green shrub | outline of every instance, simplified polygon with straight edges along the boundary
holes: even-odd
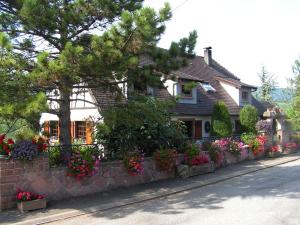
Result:
[[[56,167],[62,164],[62,158],[60,146],[53,146],[49,147],[49,163],[51,167]]]
[[[163,102],[150,98],[139,98],[141,99],[131,100],[126,104],[114,107],[109,109],[103,113],[104,119],[104,123],[97,125],[97,130],[95,135],[95,139],[97,142],[105,147],[105,154],[108,159],[121,159],[124,154],[133,150],[134,149],[138,149],[144,152],[145,156],[152,156],[153,152],[161,147],[164,148],[181,148],[184,143],[185,135],[185,125],[180,121],[175,121],[171,120],[171,116],[168,110],[172,105],[169,103]]]
[[[256,132],[256,128],[255,127],[258,120],[258,114],[257,110],[254,106],[250,105],[245,105],[240,112],[240,122],[245,132],[249,132],[254,133]]]
[[[225,137],[230,136],[232,133],[232,126],[229,112],[228,111],[227,107],[224,102],[218,101],[214,106],[212,116],[212,123],[211,134],[212,136]]]

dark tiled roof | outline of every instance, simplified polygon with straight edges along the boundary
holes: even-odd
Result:
[[[216,80],[215,82],[210,84],[216,89],[216,92],[207,92],[200,86],[197,87],[197,103],[195,104],[189,104],[177,103],[173,110],[171,111],[174,113],[179,115],[177,116],[184,115],[198,116],[203,115],[211,115],[213,110],[214,104],[218,101],[224,101],[228,108],[230,114],[233,115],[238,115],[240,110],[240,108],[223,88]]]
[[[99,107],[99,110],[102,111],[107,109],[110,107],[120,103],[125,102],[125,100],[124,96],[121,96],[115,92],[114,94],[112,91],[106,90],[99,88],[91,88],[92,95],[93,95]]]

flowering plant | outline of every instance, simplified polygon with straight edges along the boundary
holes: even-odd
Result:
[[[215,166],[221,166],[221,165],[224,160],[224,154],[223,150],[225,150],[225,148],[221,148],[223,141],[219,142],[219,140],[217,140],[214,142],[206,141],[202,143],[201,149],[204,151],[207,151],[211,160],[217,165]],[[219,145],[219,143],[220,143],[222,144]]]
[[[220,139],[215,141],[215,144],[223,151],[229,150],[228,149],[228,147],[230,140],[229,138],[222,138]]]
[[[190,144],[185,151],[184,156],[184,160],[186,164],[191,165],[191,161],[198,156],[200,152],[196,144]]]
[[[285,149],[288,150],[295,150],[297,148],[297,144],[294,142],[287,142],[284,146]]]
[[[279,147],[276,145],[271,147],[271,152],[278,152],[279,151]]]
[[[18,188],[16,197],[17,201],[21,202],[22,201],[32,201],[38,199],[44,199],[45,197],[45,195],[40,195],[30,192],[23,191],[19,189]]]
[[[165,149],[161,148],[154,153],[154,158],[159,169],[163,171],[167,171],[169,172],[173,170],[176,164],[176,160],[178,156],[177,151],[174,149]]]
[[[11,155],[11,153],[14,142],[12,139],[7,139],[9,140],[5,141],[5,136],[7,135],[3,134],[1,135],[0,136],[0,155],[12,156]]]
[[[143,166],[144,158],[142,153],[138,151],[132,151],[134,152],[127,153],[124,157],[123,159],[124,165],[128,172],[131,176],[136,176],[142,174],[144,170]]]
[[[199,165],[205,164],[210,162],[210,159],[208,155],[204,153],[201,153],[195,157],[191,160],[190,160],[189,164],[190,166]]]
[[[237,157],[239,157],[241,155],[241,151],[242,151],[244,145],[243,142],[240,142],[232,139],[229,141],[228,148],[228,152],[232,154]]]
[[[256,128],[257,131],[262,131],[268,134],[270,134],[272,131],[272,126],[271,122],[264,120],[259,120],[256,124],[255,128]]]
[[[31,141],[38,146],[37,147],[38,152],[42,152],[46,150],[48,146],[49,142],[48,141],[45,137],[41,136],[37,136],[39,137],[36,137]]]
[[[100,163],[99,157],[95,153],[94,149],[90,148],[85,148],[81,149],[74,149],[69,162],[67,166],[68,168],[67,176],[75,177],[78,181],[79,180],[84,177],[90,177],[92,176],[98,171]]]

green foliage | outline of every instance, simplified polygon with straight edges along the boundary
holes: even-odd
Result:
[[[0,72],[1,80],[6,88],[0,91],[0,108],[2,102],[14,103],[9,97],[16,90],[14,97],[19,103],[10,107],[10,115],[17,115],[25,112],[27,116],[31,109],[35,115],[45,108],[35,108],[44,104],[35,104],[34,102],[41,103],[42,97],[44,103],[50,99],[58,104],[57,109],[52,109],[48,111],[58,116],[63,125],[60,129],[60,142],[66,145],[70,144],[70,134],[68,124],[70,116],[69,103],[73,88],[83,83],[87,86],[99,88],[116,93],[120,97],[121,91],[115,81],[126,80],[130,83],[140,85],[143,89],[147,84],[154,85],[161,84],[161,76],[168,76],[169,72],[184,65],[185,61],[183,57],[193,55],[197,37],[196,31],[191,32],[188,38],[184,38],[178,43],[173,43],[168,51],[156,47],[158,42],[165,30],[165,24],[172,16],[170,4],[166,3],[158,12],[149,7],[142,7],[142,0],[106,1],[107,0],[75,1],[43,1],[31,0],[13,1],[5,0],[0,3],[0,32],[5,31],[6,35],[0,33],[0,47],[6,50],[0,61],[1,68],[7,68],[4,72]],[[139,60],[140,56],[145,54],[153,58],[153,65],[140,65]],[[52,91],[54,96],[41,96],[41,93],[48,93]],[[103,31],[95,35],[96,29]],[[15,44],[10,44],[9,39]]]
[[[49,157],[49,163],[51,167],[56,167],[62,164],[63,163],[62,158],[61,151],[61,147],[59,146],[50,146],[49,149],[49,153],[48,151]]]
[[[187,163],[189,164],[189,162],[190,162],[198,156],[200,152],[197,145],[195,144],[192,144],[188,145],[185,151],[185,155]]]
[[[240,120],[241,124],[243,127],[244,131],[249,132],[255,133],[256,131],[255,126],[258,120],[258,114],[257,110],[254,106],[250,105],[245,105],[240,112]]]
[[[289,117],[293,125],[292,127],[296,130],[300,130],[300,59],[294,61],[293,70],[295,76],[294,78],[290,80],[292,84],[291,86],[293,86],[291,88],[293,92],[293,97],[291,106],[288,111],[287,114]]]
[[[275,87],[276,83],[274,76],[267,71],[266,70],[264,66],[262,66],[261,71],[258,75],[261,81],[261,88],[259,94],[258,92],[258,97],[259,99],[264,101],[271,102],[272,100],[272,91]]]
[[[177,155],[177,151],[175,149],[171,149],[161,148],[159,150],[155,151],[153,156],[156,162],[156,164],[160,170],[170,172],[173,170],[176,164]]]
[[[217,145],[209,141],[204,141],[201,147],[202,152],[203,151],[207,151],[209,155],[211,160],[217,164],[219,159],[220,149]]]
[[[172,104],[167,102],[163,102],[150,98],[145,97],[130,101],[126,104],[114,107],[108,110],[103,113],[104,119],[104,123],[100,123],[97,127],[95,138],[99,143],[105,146],[106,151],[106,156],[111,159],[120,158],[127,152],[129,152],[135,149],[140,149],[148,156],[152,155],[153,151],[161,147],[166,148],[178,147],[183,144],[184,132],[184,127],[182,123],[178,121],[172,121],[168,109]]]
[[[232,126],[229,113],[227,107],[224,102],[218,101],[214,106],[212,116],[212,121],[211,134],[212,136],[225,137],[230,136],[232,133]]]

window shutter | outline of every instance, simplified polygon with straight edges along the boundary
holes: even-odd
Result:
[[[86,144],[92,144],[92,128],[93,130],[92,122],[88,121],[86,123]]]
[[[45,121],[44,124],[44,132],[48,135],[50,135],[50,121]]]

